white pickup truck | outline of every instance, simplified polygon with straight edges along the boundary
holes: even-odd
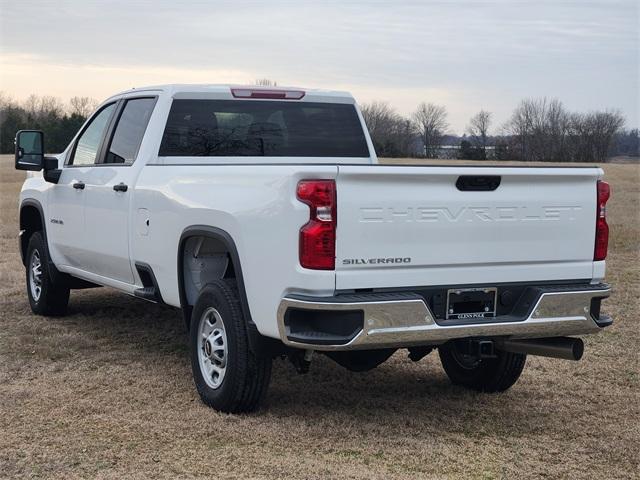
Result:
[[[376,367],[402,347],[415,362],[437,347],[445,371],[453,383],[480,391],[501,392],[517,382],[528,354],[578,360],[583,355],[583,341],[565,336],[595,333],[613,322],[599,311],[611,288],[603,282],[608,239],[605,206],[610,191],[598,167],[379,166],[366,126],[352,96],[343,92],[254,87],[170,85],[129,90],[107,99],[89,119],[63,153],[46,158],[42,131],[22,130],[16,136],[16,168],[44,172],[28,174],[20,195],[20,244],[30,305],[37,315],[63,315],[72,289],[106,285],[143,299],[180,308],[190,332],[191,360],[196,387],[205,404],[226,412],[252,411],[260,405],[270,381],[272,358],[288,356],[300,372],[306,370],[314,352],[323,353],[350,370],[363,371]]]

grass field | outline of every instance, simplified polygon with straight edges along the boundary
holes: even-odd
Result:
[[[614,316],[616,323],[600,335],[586,338],[586,353],[581,363],[530,357],[522,378],[510,391],[499,395],[474,394],[450,385],[434,354],[415,364],[401,351],[380,368],[365,374],[350,373],[323,357],[316,357],[309,374],[299,377],[288,363],[276,360],[266,410],[254,415],[232,416],[216,413],[199,402],[191,377],[186,338],[179,312],[170,308],[152,305],[104,288],[72,293],[68,317],[47,319],[30,314],[17,245],[17,197],[24,174],[13,171],[10,157],[0,157],[0,478],[191,478],[479,478],[638,478],[640,433],[639,319],[640,315],[640,168],[636,165],[606,165],[605,170],[613,192],[608,211],[612,235],[607,275],[614,288],[613,297],[605,303],[605,312]]]

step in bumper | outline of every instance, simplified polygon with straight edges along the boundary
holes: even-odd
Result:
[[[340,295],[329,297],[314,297],[299,295],[289,295],[282,299],[278,309],[278,327],[281,340],[288,346],[321,350],[342,350],[437,345],[456,338],[479,337],[539,338],[596,333],[613,322],[610,318],[600,314],[600,300],[609,297],[610,287],[604,284],[575,287],[570,289],[553,286],[547,289],[541,288],[537,300],[522,318],[506,317],[497,317],[461,324],[439,324],[421,295],[411,292]]]

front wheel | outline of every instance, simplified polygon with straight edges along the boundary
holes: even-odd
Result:
[[[66,313],[70,293],[70,289],[63,279],[58,277],[55,282],[49,270],[48,254],[42,232],[36,232],[30,237],[27,250],[26,277],[26,283],[29,302],[33,312],[39,315],[50,316],[58,316]]]
[[[526,360],[526,355],[506,352],[499,350],[495,351],[495,358],[480,358],[466,354],[457,341],[451,341],[439,347],[439,354],[444,370],[452,383],[474,390],[484,392],[502,392],[514,385],[522,373]]]
[[[197,390],[203,402],[216,410],[232,413],[250,412],[258,409],[266,393],[270,379],[272,360],[268,357],[256,356],[250,349],[246,323],[241,309],[237,291],[234,285],[224,280],[217,280],[202,288],[191,315],[190,343],[192,370]]]

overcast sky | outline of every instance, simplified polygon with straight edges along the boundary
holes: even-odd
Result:
[[[619,109],[626,115],[628,127],[640,125],[639,73],[640,69],[639,0],[552,1],[429,1],[309,2],[295,1],[240,2],[125,1],[121,2],[0,0],[0,90],[18,100],[32,93],[58,96],[65,100],[74,95],[102,98],[129,87],[163,83],[253,83],[256,78],[268,77],[283,85],[350,90],[360,103],[376,99],[388,101],[404,114],[410,114],[420,100],[447,105],[452,130],[462,134],[469,117],[481,108],[494,112],[496,126],[503,122],[521,98],[544,96],[560,98],[570,110]]]

